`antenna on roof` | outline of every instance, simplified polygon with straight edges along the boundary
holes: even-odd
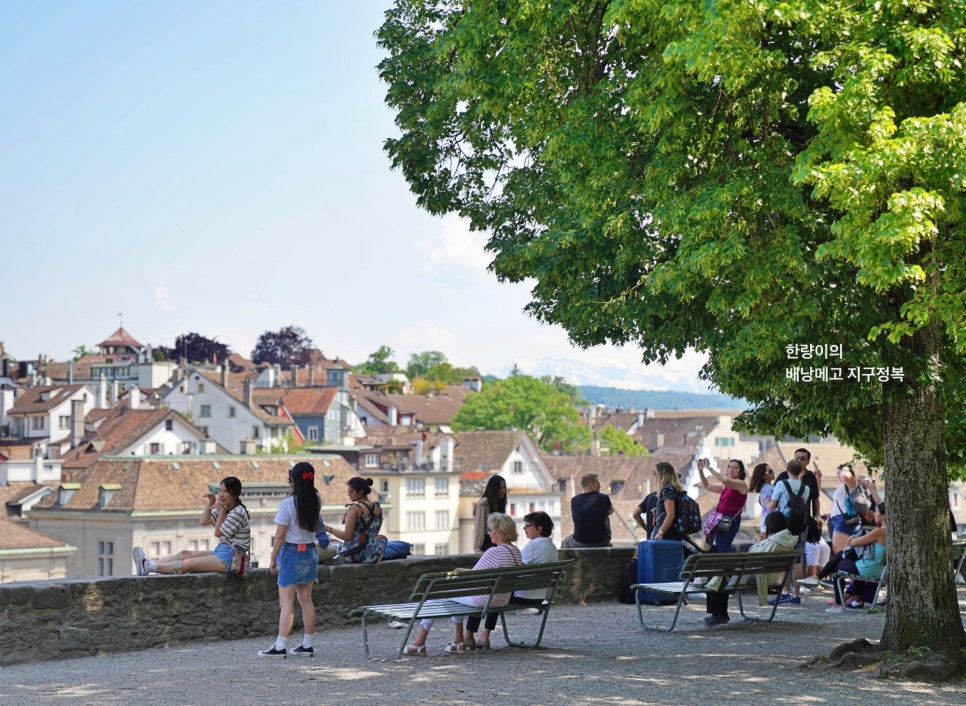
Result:
[[[119,327],[122,328],[123,328],[123,313],[118,313],[119,321]]]

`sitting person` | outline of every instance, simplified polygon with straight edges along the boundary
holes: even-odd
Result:
[[[600,492],[600,483],[597,474],[586,474],[581,479],[582,493],[574,496],[571,500],[571,514],[574,525],[574,532],[562,540],[561,548],[611,547],[611,531],[609,517],[614,511],[610,498]]]
[[[517,532],[514,520],[508,515],[501,513],[490,513],[487,519],[488,530],[491,540],[495,545],[484,552],[472,569],[459,568],[454,571],[483,570],[524,565],[520,550],[512,544],[517,538]],[[430,619],[423,619],[415,639],[404,648],[403,654],[426,656],[426,640],[434,621]],[[464,638],[463,616],[453,616],[451,619],[455,626],[455,638],[444,650],[448,653],[465,652],[468,648]],[[488,595],[455,597],[451,599],[471,606],[482,607],[486,606]],[[493,595],[489,607],[493,609],[501,608],[507,605],[511,596],[507,593]]]
[[[885,567],[886,551],[885,503],[881,501],[875,505],[874,520],[877,527],[866,533],[850,536],[845,549],[833,555],[831,559],[816,577],[816,581],[840,572],[876,579],[880,578]],[[875,582],[854,581],[844,592],[844,596],[840,594],[838,583],[835,584],[835,605],[826,609],[826,613],[841,613],[844,606],[851,608],[863,608],[865,603],[874,600]],[[864,547],[860,556],[851,550],[858,547]],[[812,582],[801,582],[810,586]]]
[[[822,517],[816,517],[810,525],[805,546],[805,570],[808,577],[815,577],[822,567],[828,563],[831,555],[831,548],[828,542],[822,537],[823,521]],[[804,590],[806,586],[799,580],[799,584]]]
[[[538,564],[555,562],[559,560],[558,550],[550,539],[554,525],[553,521],[547,513],[538,511],[524,515],[524,532],[529,541],[521,551],[523,564]],[[480,639],[476,641],[475,634],[479,628],[481,620],[480,616],[468,616],[466,623],[466,644],[469,649],[490,649],[489,637],[496,624],[499,613],[491,611],[487,613],[484,630],[480,632]],[[509,603],[526,605],[539,606],[548,598],[547,589],[536,589],[512,594]],[[541,609],[534,607],[527,610],[538,614]]]
[[[217,500],[213,492],[204,493],[207,504],[202,513],[200,520],[201,526],[214,526],[214,533],[219,542],[214,551],[203,551],[183,550],[175,554],[154,560],[148,559],[142,547],[134,547],[133,554],[137,575],[146,575],[151,573],[172,574],[211,572],[226,573],[230,571],[235,553],[249,554],[251,539],[249,513],[240,499],[242,485],[238,478],[231,476],[222,479],[218,489]]]
[[[342,541],[337,549],[337,559],[343,563],[375,563],[381,560],[386,543],[380,540],[378,535],[383,519],[381,506],[377,501],[369,502],[367,499],[374,481],[370,478],[353,477],[347,483],[347,491],[350,501],[343,519],[344,528],[340,530],[328,525],[321,529]]]
[[[794,550],[799,538],[787,530],[787,520],[782,512],[775,510],[766,515],[764,538],[750,547],[749,552],[777,552]],[[726,593],[713,590],[714,585],[710,581],[706,587],[706,609],[709,614],[704,620],[707,626],[712,627],[730,622],[727,609],[730,596]],[[756,580],[759,605],[767,605],[767,591],[770,584],[777,581],[779,576],[756,575]]]

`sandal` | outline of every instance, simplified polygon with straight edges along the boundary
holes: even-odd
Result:
[[[418,645],[407,644],[403,651],[403,655],[427,656],[427,650],[426,645]]]
[[[467,651],[472,651],[477,649],[481,649],[477,643],[474,636],[470,635],[469,639],[466,639],[464,643]]]
[[[488,637],[487,639],[478,641],[476,644],[476,649],[483,650],[490,650],[490,641]]]
[[[447,653],[464,653],[467,651],[467,647],[465,643],[453,643],[448,645],[443,649]]]

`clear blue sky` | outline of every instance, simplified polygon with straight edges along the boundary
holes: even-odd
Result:
[[[401,366],[416,352],[440,349],[455,366],[477,365],[484,374],[506,375],[515,363],[528,374],[561,374],[572,383],[704,390],[696,378],[696,357],[666,369],[644,369],[635,350],[603,347],[583,352],[571,346],[561,329],[541,325],[522,314],[529,287],[501,285],[486,270],[485,235],[471,233],[456,217],[433,218],[418,209],[400,174],[390,171],[381,143],[395,131],[375,67],[381,57],[373,36],[389,0],[42,0],[0,0],[0,241],[4,248],[0,337],[10,354],[22,360],[44,353],[63,360],[79,345],[94,346],[122,323],[140,342],[170,346],[178,334],[192,332],[214,338],[248,356],[261,332],[300,325],[326,355],[358,363],[383,344],[392,347]]]

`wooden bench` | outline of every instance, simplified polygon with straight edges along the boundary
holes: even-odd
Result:
[[[771,622],[780,602],[776,600],[767,618],[749,616],[745,614],[740,591],[748,579],[759,575],[784,574],[780,589],[784,588],[790,577],[796,561],[803,554],[799,551],[766,553],[711,553],[690,555],[685,563],[677,582],[654,583],[638,583],[631,586],[634,591],[639,623],[643,629],[670,632],[676,624],[682,607],[686,602],[688,596],[704,595],[706,591],[705,584],[716,578],[720,583],[716,590],[732,595],[737,595],[740,614],[746,620]],[[668,628],[645,624],[640,595],[644,590],[677,598],[674,615]],[[751,588],[756,588],[756,584],[752,581]]]
[[[562,561],[489,570],[469,570],[457,572],[428,573],[420,576],[410,595],[410,602],[402,603],[363,606],[352,611],[350,615],[361,615],[364,650],[366,659],[370,659],[367,628],[369,616],[381,616],[407,624],[398,654],[400,658],[413,630],[421,619],[436,619],[457,616],[486,616],[488,612],[499,611],[504,634],[508,645],[535,648],[539,646],[558,585],[572,561]],[[547,589],[547,598],[541,606],[543,617],[534,644],[527,644],[510,640],[504,613],[534,607],[530,605],[512,604],[498,608],[489,608],[494,595],[535,589]],[[486,596],[485,606],[470,606],[453,599],[466,596]]]

